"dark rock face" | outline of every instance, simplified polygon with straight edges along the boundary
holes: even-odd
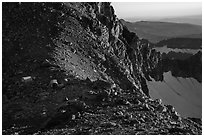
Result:
[[[201,83],[202,81],[202,54],[199,50],[199,52],[192,56],[184,60],[176,59],[163,58],[159,66],[162,71],[162,72],[166,72],[171,71],[173,76],[178,77],[188,78],[190,77],[194,78],[199,82]]]
[[[2,9],[3,17],[3,32],[2,36],[3,46],[3,94],[4,98],[3,103],[3,133],[6,134],[61,134],[93,134],[169,134],[170,130],[165,128],[165,124],[173,128],[173,126],[168,124],[168,121],[174,121],[175,127],[179,128],[183,127],[188,128],[192,127],[190,131],[182,130],[171,130],[172,134],[178,133],[185,134],[201,134],[200,125],[196,129],[195,124],[184,119],[181,121],[173,119],[173,111],[163,115],[163,111],[153,112],[157,105],[155,101],[149,99],[148,89],[145,81],[151,74],[155,78],[162,79],[157,75],[153,75],[157,70],[160,75],[160,69],[156,69],[160,63],[160,54],[151,49],[148,41],[139,39],[134,33],[128,31],[115,16],[113,7],[108,3],[3,3]],[[32,81],[26,83],[21,81],[22,77],[32,77]],[[53,79],[57,81],[55,88],[49,85]],[[48,132],[53,128],[57,128],[60,130]],[[158,129],[150,129],[159,124]],[[138,128],[129,128],[133,125]],[[75,131],[70,129],[74,127]],[[114,118],[118,119],[114,122]]]
[[[155,74],[157,75],[160,73],[171,71],[173,76],[176,77],[180,77],[187,78],[191,77],[196,79],[197,81],[201,83],[202,81],[202,57],[202,53],[203,52],[199,51],[195,54],[176,52],[171,51],[168,54],[164,53],[161,55],[161,60],[158,65],[157,63],[157,68],[155,68],[160,70],[160,72]],[[154,47],[158,47],[165,46],[165,44],[168,48],[175,49],[175,48],[183,50],[187,49],[188,50],[195,49],[199,50],[201,47],[202,39],[196,38],[171,38],[173,39],[169,39],[161,41],[154,45]]]
[[[192,56],[193,55],[189,53],[185,53],[177,52],[179,53],[171,51],[168,53],[163,53],[162,56],[163,59],[170,58],[168,59],[173,59],[184,60]]]
[[[172,48],[173,49],[177,48],[182,49],[201,49],[202,47],[202,39],[200,38],[170,38],[172,39],[163,40],[157,43],[156,46],[159,47],[165,45],[167,45],[168,48]]]

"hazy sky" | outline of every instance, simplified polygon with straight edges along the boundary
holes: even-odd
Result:
[[[112,4],[119,19],[120,18],[127,18],[136,17],[140,18],[140,17],[144,18],[155,17],[163,17],[182,16],[200,14],[201,16],[202,12],[202,3],[196,2],[163,2],[165,3],[159,2],[112,2]]]

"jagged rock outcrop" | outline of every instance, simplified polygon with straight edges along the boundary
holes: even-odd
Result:
[[[201,83],[202,81],[202,53],[200,50],[199,52],[194,55],[193,55],[188,58],[183,60],[175,59],[163,58],[161,62],[159,63],[157,67],[162,71],[159,72],[166,72],[171,71],[173,76],[176,77],[191,78],[189,77],[194,78],[199,82]],[[157,72],[156,74],[158,74]]]
[[[154,125],[158,125],[159,121],[166,120],[167,122],[160,122],[162,133],[167,134],[171,131],[173,135],[177,133],[190,134],[200,134],[200,124],[196,129],[194,122],[185,120],[180,121],[174,112],[167,112],[168,115],[163,114],[163,110],[157,113],[149,110],[156,110],[157,103],[149,99],[148,90],[145,79],[154,71],[160,61],[160,54],[151,49],[148,41],[139,39],[136,35],[128,30],[115,16],[113,7],[108,3],[3,3],[3,7],[2,11],[3,15],[3,84],[3,134],[12,134],[16,133],[23,134],[43,133],[53,128],[58,128],[63,125],[67,125],[66,134],[104,134],[100,127],[104,127],[104,133],[111,132],[115,134],[128,134],[135,133],[148,134],[151,128],[146,122]],[[121,117],[119,120],[111,123],[107,121],[111,117]],[[28,76],[32,79],[28,82],[21,81],[22,78]],[[175,122],[166,129],[164,125],[169,121]],[[130,131],[128,130],[127,125],[137,127]],[[50,81],[57,81],[54,86],[50,86]],[[151,129],[154,133],[159,134],[160,130]],[[119,114],[115,115],[119,110],[124,111]],[[150,123],[156,118],[157,123]],[[132,116],[128,113],[133,109]],[[192,125],[192,130],[186,130]],[[69,129],[74,127],[76,132]],[[123,129],[120,133],[117,129]],[[96,120],[98,116],[101,121]],[[101,119],[108,117],[105,121]],[[57,134],[54,130],[53,134]],[[99,127],[92,126],[93,124]]]

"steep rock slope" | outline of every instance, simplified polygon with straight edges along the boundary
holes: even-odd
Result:
[[[150,48],[148,41],[139,39],[135,34],[128,31],[115,16],[113,7],[108,3],[3,3],[3,36],[3,63],[3,130],[3,134],[111,134],[201,134],[201,124],[189,119],[183,119],[176,113],[172,106],[165,106],[159,101],[150,99],[146,82],[145,80],[160,61],[160,54]],[[158,127],[154,130],[154,125]]]

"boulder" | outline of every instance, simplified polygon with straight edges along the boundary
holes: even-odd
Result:
[[[29,76],[25,76],[27,77],[22,77],[21,81],[25,83],[32,82],[34,78],[35,77]]]
[[[58,83],[57,79],[54,79],[50,81],[49,85],[51,88],[55,88],[54,89],[58,87]]]

